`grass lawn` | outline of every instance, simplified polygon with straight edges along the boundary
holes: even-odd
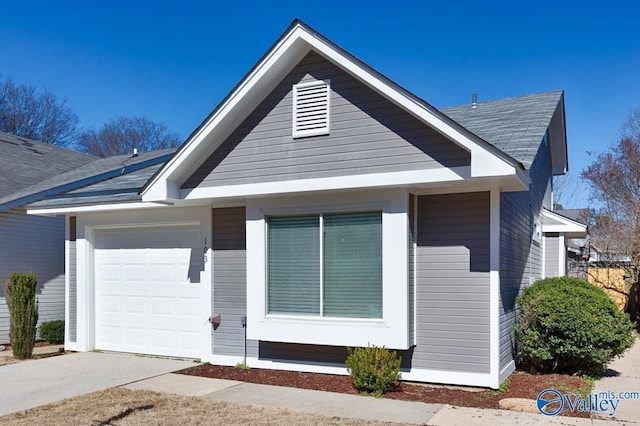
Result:
[[[374,422],[355,419],[346,419],[316,415],[275,408],[268,408],[209,400],[205,398],[180,396],[146,391],[113,388],[70,399],[1,417],[0,425],[90,425],[94,426],[103,425],[173,425],[177,426],[196,425],[300,425],[393,425],[393,423]]]

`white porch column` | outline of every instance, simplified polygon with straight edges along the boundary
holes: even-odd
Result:
[[[499,188],[492,188],[490,192],[490,365],[491,387],[498,389],[500,382],[500,356],[499,352],[500,340],[500,312],[499,308],[500,298],[500,192]]]

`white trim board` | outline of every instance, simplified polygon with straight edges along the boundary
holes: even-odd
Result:
[[[247,264],[252,266],[247,271],[247,338],[255,340],[325,345],[352,346],[382,345],[394,349],[409,349],[408,298],[408,214],[408,192],[403,189],[392,190],[364,191],[354,194],[333,194],[296,197],[252,199],[248,200],[246,208]],[[266,314],[266,215],[271,214],[299,214],[303,212],[315,213],[362,210],[370,208],[382,209],[383,267],[383,314],[381,319],[337,319],[313,317],[288,317]]]
[[[489,274],[490,286],[489,290],[490,300],[489,318],[490,332],[490,381],[489,386],[495,388],[499,387],[500,347],[500,243],[500,235],[501,223],[500,212],[501,208],[500,203],[500,192],[499,188],[493,188],[490,192],[490,270]]]
[[[491,385],[491,375],[487,373],[478,373],[435,370],[414,368],[409,371],[401,371],[401,380],[429,383],[457,385],[492,388],[498,388]],[[302,363],[294,363],[286,361],[264,359],[260,359],[255,357],[247,357],[246,361],[248,366],[253,368],[276,369],[288,371],[294,371],[329,374],[345,375],[349,374],[346,368],[338,365],[328,364]],[[231,355],[211,355],[201,360],[217,365],[234,366],[245,361],[242,355],[235,356]]]

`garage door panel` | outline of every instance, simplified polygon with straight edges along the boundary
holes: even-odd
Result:
[[[200,244],[200,232],[198,227],[175,227],[171,228],[148,228],[136,230],[111,230],[98,234],[95,253],[96,328],[96,345],[98,349],[173,356],[200,357],[199,348],[200,332],[202,328],[199,274],[203,267]]]
[[[108,326],[102,325],[98,327],[99,334],[101,335],[101,340],[105,343],[117,343],[121,342],[122,338],[121,327],[115,326]]]
[[[172,284],[176,282],[178,277],[180,277],[180,273],[175,274],[175,265],[171,264],[166,264],[155,262],[151,264],[151,279],[154,283],[159,284],[163,283]]]
[[[173,316],[177,314],[175,306],[176,305],[175,298],[166,296],[162,297],[157,296],[152,298],[151,307],[151,315],[164,315]]]
[[[147,264],[123,264],[122,268],[124,272],[124,280],[128,283],[134,284],[137,283],[141,283],[143,284],[147,282]]]
[[[185,332],[180,333],[180,346],[189,350],[197,351],[199,347],[199,340],[200,336],[199,333],[189,332]]]
[[[198,316],[200,306],[200,302],[199,298],[186,298],[184,297],[179,300],[180,311],[179,309],[179,314],[184,317],[191,317]]]
[[[128,295],[124,297],[124,301],[125,313],[130,314],[145,314],[147,310],[147,297],[139,295]]]
[[[143,348],[148,345],[147,338],[147,329],[140,327],[123,327],[124,340],[124,344],[132,346],[137,346]]]

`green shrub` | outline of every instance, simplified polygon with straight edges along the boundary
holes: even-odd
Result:
[[[621,312],[603,290],[585,281],[575,278],[561,277],[542,280],[525,289],[517,301],[519,307],[518,322],[515,329],[525,363],[531,370],[542,373],[593,374],[603,369],[609,362],[632,346],[634,340],[633,325],[626,314]]]
[[[41,339],[54,344],[60,344],[64,343],[65,327],[65,322],[62,320],[52,320],[54,321],[43,322],[40,326],[39,330]]]
[[[31,273],[13,273],[8,280],[4,280],[4,289],[6,302],[9,310],[10,320],[10,343],[12,347],[14,357],[18,359],[24,359],[31,358],[35,341],[36,333],[36,326],[38,318],[38,303],[36,298],[37,278],[35,274]]]
[[[360,347],[352,348],[347,348],[348,352],[348,356],[346,362],[347,370],[351,374],[354,385],[358,390],[368,392],[373,392],[376,396],[380,396],[401,377],[400,371],[401,359],[395,351],[391,351],[384,347],[377,347],[373,345],[369,345],[365,348]]]

